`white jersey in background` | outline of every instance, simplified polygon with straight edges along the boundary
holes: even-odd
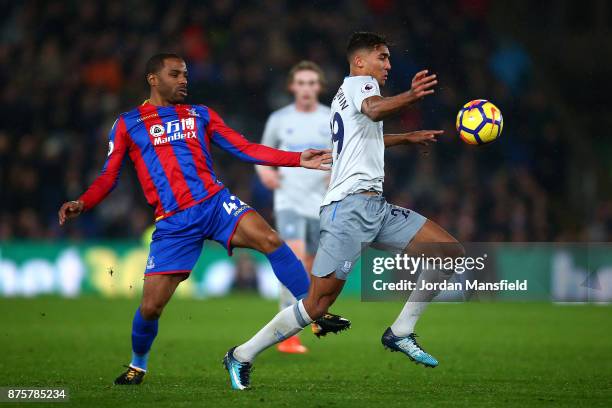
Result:
[[[302,151],[309,148],[320,149],[327,149],[331,147],[331,136],[329,124],[330,108],[321,104],[312,112],[300,112],[296,108],[294,103],[272,113],[266,124],[263,137],[261,143],[265,145],[283,150],[294,151]],[[292,210],[305,217],[318,218],[320,205],[327,189],[329,172],[313,170],[297,167],[280,167],[278,170],[280,174],[280,187],[274,192],[274,211]]]
[[[380,95],[380,89],[376,79],[370,76],[350,76],[346,78],[333,99],[331,107],[331,118],[333,149],[333,162],[330,185],[322,203],[323,206],[341,200],[350,194],[362,190],[374,190],[382,193],[384,175],[384,156],[383,121],[374,122],[360,111],[363,100],[371,96]]]

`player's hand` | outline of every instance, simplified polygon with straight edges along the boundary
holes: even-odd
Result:
[[[330,149],[317,150],[319,149],[307,149],[301,153],[300,162],[301,167],[312,169],[327,170],[331,169],[330,165],[332,162],[332,155]]]
[[[84,205],[83,201],[78,200],[76,201],[70,201],[63,204],[58,212],[59,222],[60,225],[64,225],[65,221],[70,219],[75,218],[83,212]]]
[[[426,96],[435,93],[433,88],[437,83],[437,78],[436,74],[428,75],[429,70],[422,70],[416,74],[412,80],[411,87],[409,91],[410,102],[413,103],[421,99]]]
[[[274,169],[263,167],[258,171],[261,183],[268,189],[273,190],[280,188],[280,175],[278,171]]]
[[[437,136],[438,136],[445,132],[442,130],[421,130],[417,131],[406,133],[406,140],[410,143],[420,144],[426,146],[427,146],[431,143],[437,143]]]

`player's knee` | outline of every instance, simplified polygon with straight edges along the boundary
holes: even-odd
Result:
[[[161,316],[164,306],[161,302],[151,301],[143,301],[140,307],[140,311],[143,318],[147,320],[152,320],[157,319]]]
[[[462,258],[466,256],[466,251],[463,245],[458,242],[454,242],[454,243],[448,245],[445,251],[447,253],[444,255],[450,257],[455,258]]]
[[[280,247],[284,243],[280,237],[277,232],[273,230],[270,230],[264,234],[262,238],[260,243],[261,249],[264,253],[270,253],[274,251]]]
[[[444,257],[448,257],[456,259],[459,258],[465,258],[466,252],[464,246],[458,242],[454,242],[454,243],[446,245],[444,248],[443,255]],[[446,279],[450,278],[455,271],[451,269],[447,270],[445,269],[442,273],[444,278]]]

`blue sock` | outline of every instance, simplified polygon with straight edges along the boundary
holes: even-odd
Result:
[[[299,300],[305,297],[308,291],[309,285],[309,280],[308,275],[303,265],[287,245],[284,242],[280,247],[273,252],[266,255],[271,264],[274,273],[280,282],[292,293],[295,298]]]
[[[152,320],[145,320],[140,313],[140,306],[134,316],[132,328],[132,360],[130,365],[146,371],[149,351],[158,331],[158,319]]]

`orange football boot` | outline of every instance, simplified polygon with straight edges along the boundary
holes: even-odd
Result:
[[[279,352],[287,353],[302,354],[308,352],[308,350],[303,344],[302,346],[299,336],[295,335],[277,344],[277,348]]]

